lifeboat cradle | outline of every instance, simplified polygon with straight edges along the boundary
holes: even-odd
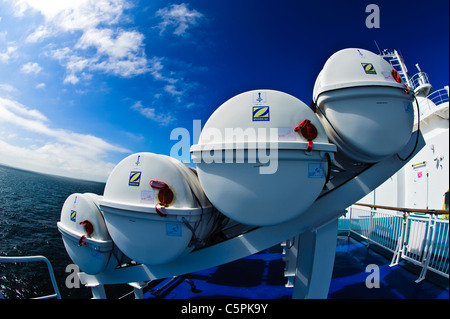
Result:
[[[239,224],[233,224],[222,231],[223,239],[213,244],[197,249],[186,255],[166,264],[158,265],[148,265],[135,263],[130,265],[122,265],[110,270],[94,275],[81,272],[78,275],[82,284],[91,288],[94,299],[106,299],[104,285],[115,284],[129,284],[134,290],[136,298],[142,298],[144,289],[149,281],[187,274],[234,261],[254,254],[295,237],[297,244],[297,253],[294,259],[295,270],[292,299],[323,299],[327,298],[334,265],[338,218],[346,213],[346,209],[383,183],[399,170],[416,154],[424,147],[425,143],[420,130],[412,133],[408,143],[401,152],[375,163],[354,165],[351,169],[343,169],[332,165],[330,177],[322,192],[309,209],[295,219],[277,225],[256,227]],[[294,267],[291,261],[289,267]]]

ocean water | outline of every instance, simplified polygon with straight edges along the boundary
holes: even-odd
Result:
[[[67,266],[72,262],[65,250],[60,233],[56,224],[59,220],[62,206],[66,198],[73,193],[84,193],[88,192],[102,195],[105,184],[36,173],[0,165],[0,256],[21,256],[42,255],[48,258],[52,265],[60,292],[63,298],[92,298],[90,290],[84,287],[70,289],[66,287],[65,280],[70,273],[65,271]],[[54,293],[46,265],[40,261],[31,263],[19,264],[0,263],[0,289],[5,298],[31,298]]]

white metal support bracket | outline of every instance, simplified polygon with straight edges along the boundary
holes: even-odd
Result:
[[[328,295],[334,263],[337,237],[337,233],[338,219],[335,219],[317,229],[307,231],[299,235],[297,242],[298,247],[297,264],[294,282],[293,299],[326,299]]]

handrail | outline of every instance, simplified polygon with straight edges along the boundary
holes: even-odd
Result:
[[[37,262],[41,261],[46,263],[50,276],[53,287],[54,288],[55,294],[50,295],[36,298],[37,299],[45,299],[52,298],[56,297],[58,299],[62,299],[61,298],[57,285],[55,277],[52,266],[50,262],[46,257],[42,256],[18,256],[14,257],[6,256],[0,256],[0,263],[4,262],[5,263],[20,263],[33,262]]]
[[[354,205],[362,206],[367,207],[391,210],[408,213],[415,213],[436,214],[449,214],[449,210],[426,209],[403,208],[397,207],[385,206],[368,204],[360,203],[355,203]]]
[[[435,91],[426,97],[430,100],[437,106],[446,102],[449,102],[449,97],[448,86],[441,89]]]
[[[415,89],[421,86],[422,85],[430,84],[430,82],[428,78],[428,74],[422,71],[414,75],[410,78],[411,84],[412,82],[413,89]]]
[[[425,279],[428,270],[447,278],[449,277],[448,258],[448,232],[449,222],[440,218],[435,212],[443,212],[448,213],[448,210],[438,210],[426,216],[420,216],[409,213],[414,212],[425,212],[431,210],[425,210],[413,209],[356,203],[356,205],[374,208],[380,208],[384,210],[364,209],[360,209],[352,205],[349,209],[349,216],[343,217],[343,220],[348,220],[348,226],[340,229],[348,231],[348,237],[352,233],[356,234],[367,241],[367,248],[372,243],[376,244],[393,253],[390,266],[398,265],[401,259],[403,259],[422,267],[419,277],[415,282],[417,283]],[[403,212],[403,216],[395,212],[399,211]]]

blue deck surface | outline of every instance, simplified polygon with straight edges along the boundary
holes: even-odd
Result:
[[[411,272],[405,266],[405,260],[398,265],[389,268],[390,260],[361,243],[350,237],[343,236],[339,236],[337,245],[334,269],[328,297],[330,299],[345,299],[349,298],[372,299],[449,299],[449,291],[438,286],[426,280],[419,283],[415,283],[419,275]],[[380,279],[379,288],[367,288],[366,284],[366,280],[373,272],[366,272],[366,268],[369,264],[378,266]]]
[[[292,294],[292,288],[286,288],[285,284],[287,280],[284,276],[284,264],[281,246],[276,246],[254,255],[223,265],[187,275],[173,280],[169,284],[169,279],[162,281],[145,293],[145,298],[186,299],[290,299]],[[407,270],[402,264],[393,267],[389,267],[390,260],[354,239],[343,236],[338,236],[334,269],[329,292],[328,299],[372,299],[376,298],[391,299],[449,299],[449,291],[434,284],[426,280],[419,283],[414,282],[419,276]],[[368,265],[376,265],[379,270],[379,288],[367,288],[366,279],[373,273],[365,271]],[[157,290],[168,283],[163,289]]]

